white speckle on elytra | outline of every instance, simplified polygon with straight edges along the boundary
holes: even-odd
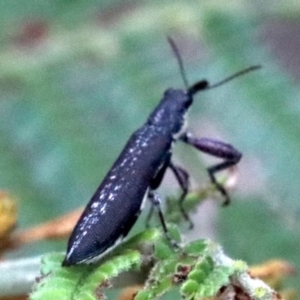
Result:
[[[116,191],[120,189],[121,187],[121,185],[118,185],[114,187],[114,191]]]
[[[91,218],[90,224],[94,225],[94,224],[98,223],[98,219],[99,221],[98,217],[99,216]],[[102,207],[100,211],[101,213],[102,209]]]
[[[112,193],[110,193],[108,199],[110,200],[114,200],[114,194]]]
[[[127,162],[127,158],[125,158],[122,162],[120,166],[123,167],[126,163]]]
[[[99,206],[99,202],[94,202],[91,207],[93,208],[97,208]]]
[[[107,203],[106,203],[101,207],[100,212],[101,216],[102,215],[106,213],[106,209]]]

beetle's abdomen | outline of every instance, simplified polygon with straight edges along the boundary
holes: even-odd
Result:
[[[97,190],[85,209],[72,234],[69,241],[67,255],[63,265],[71,265],[90,260],[98,256],[114,245],[120,238],[125,237],[134,224],[140,212],[143,199],[151,181],[164,161],[166,155],[169,151],[171,146],[172,138],[163,134],[156,128],[146,125],[133,134],[117,160]]]

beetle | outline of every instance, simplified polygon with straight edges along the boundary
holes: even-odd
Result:
[[[166,90],[160,102],[150,114],[144,125],[135,131],[129,139],[123,150],[92,197],[78,221],[68,241],[67,253],[62,265],[67,266],[90,262],[101,257],[113,248],[115,244],[126,236],[136,221],[147,198],[151,200],[153,204],[157,208],[164,232],[169,241],[176,247],[175,242],[170,238],[160,205],[160,199],[155,190],[159,187],[168,168],[173,172],[182,190],[179,202],[180,209],[186,220],[192,224],[182,205],[189,188],[189,177],[187,172],[182,168],[175,165],[172,161],[172,147],[175,142],[181,141],[190,145],[201,151],[222,159],[222,162],[207,169],[211,180],[225,199],[224,204],[228,204],[230,200],[226,190],[216,179],[215,174],[238,163],[241,157],[241,153],[231,145],[223,142],[211,139],[193,137],[185,128],[185,116],[195,97],[198,92],[216,87],[240,75],[259,68],[259,66],[254,66],[237,73],[214,85],[210,86],[206,80],[199,81],[188,87],[181,56],[172,38],[167,39],[177,59],[186,89],[178,89],[170,88]]]

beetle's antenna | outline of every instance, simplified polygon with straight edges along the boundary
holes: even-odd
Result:
[[[174,40],[169,36],[168,35],[167,39],[174,54],[176,58],[178,63],[181,76],[183,80],[185,86],[188,91],[189,87],[189,86],[183,62],[182,57],[178,48]]]
[[[260,69],[262,67],[259,65],[255,65],[242,70],[230,76],[219,82],[208,87],[207,89],[210,89],[215,88],[224,84],[236,78],[244,75],[250,72]]]
[[[215,88],[220,86],[240,76],[242,76],[250,72],[260,69],[261,67],[260,65],[256,65],[242,70],[212,85],[208,85],[210,84],[205,80],[202,80],[197,82],[190,87],[188,89],[188,93],[191,95],[193,95],[202,90],[206,90]]]

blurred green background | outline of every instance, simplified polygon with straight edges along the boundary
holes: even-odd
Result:
[[[231,82],[219,88],[198,95],[190,113],[189,127],[195,135],[219,138],[231,143],[244,153],[243,159],[240,165],[237,190],[232,193],[233,204],[224,210],[217,201],[205,203],[193,218],[198,225],[192,233],[187,233],[192,238],[208,236],[220,242],[230,256],[255,264],[271,258],[284,258],[300,268],[299,248],[300,244],[300,104],[300,2],[294,1],[220,1],[146,1],[94,0],[8,1],[0,0],[0,188],[12,193],[18,199],[20,216],[19,227],[25,228],[55,217],[86,204],[132,132],[141,125],[168,87],[184,87],[176,61],[166,41],[166,36],[171,35],[177,43],[183,57],[190,83],[203,78],[216,82],[235,72],[252,65],[261,64],[264,69]],[[204,167],[213,161],[203,162],[204,157],[185,145],[177,145],[174,160],[191,171],[195,188],[208,182]],[[41,243],[29,246],[10,255],[18,257],[65,249],[66,241],[56,243]],[[168,175],[163,193],[172,194],[179,190]],[[299,278],[293,277],[289,283],[296,288]]]

